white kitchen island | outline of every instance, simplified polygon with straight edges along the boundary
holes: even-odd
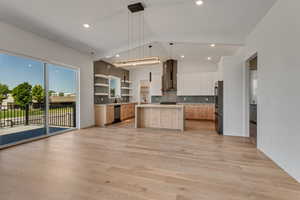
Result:
[[[137,105],[135,109],[135,128],[150,128],[167,129],[171,129],[184,131],[185,127],[184,105],[169,105],[147,104],[140,104],[142,105]]]

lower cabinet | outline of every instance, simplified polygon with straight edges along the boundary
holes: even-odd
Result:
[[[121,107],[121,121],[126,120],[132,118],[136,117],[135,116],[135,106],[136,104],[134,103],[132,104],[122,104]]]
[[[103,126],[111,124],[114,122],[115,115],[114,112],[114,105],[95,105],[95,125],[98,126]],[[135,107],[136,103],[130,103],[128,104],[121,104],[121,121],[129,119],[135,117]]]
[[[112,124],[114,121],[114,106],[112,105],[108,105],[106,109],[106,124]]]
[[[215,119],[215,105],[213,104],[188,104],[186,105],[185,106],[185,118],[189,120],[210,120],[214,121]]]

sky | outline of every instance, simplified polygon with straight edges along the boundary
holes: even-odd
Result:
[[[44,80],[43,63],[38,61],[33,60],[26,58],[8,55],[4,54],[0,54],[0,83],[8,85],[11,90],[18,85],[24,82],[27,82],[33,86],[38,84],[44,86]],[[49,75],[49,90],[52,90],[56,92],[72,93],[76,93],[76,73],[74,70],[54,65],[50,64],[48,65]]]

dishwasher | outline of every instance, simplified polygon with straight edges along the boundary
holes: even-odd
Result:
[[[122,122],[121,121],[121,105],[115,105],[114,108],[114,123]]]

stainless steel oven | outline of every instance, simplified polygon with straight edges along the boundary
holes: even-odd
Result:
[[[114,123],[121,122],[121,105],[115,105],[114,108]]]

